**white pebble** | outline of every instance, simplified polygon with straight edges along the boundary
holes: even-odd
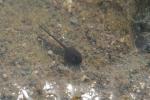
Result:
[[[48,54],[51,55],[53,54],[53,51],[52,50],[48,50]]]

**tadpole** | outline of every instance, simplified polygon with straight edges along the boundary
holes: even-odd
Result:
[[[65,45],[61,42],[54,36],[48,31],[49,30],[40,25],[39,27],[44,31],[56,41],[58,42],[56,43],[59,43],[62,48],[63,46],[64,52],[64,60],[68,63],[72,65],[80,65],[82,61],[82,56],[80,52],[76,49],[74,47],[70,47]]]

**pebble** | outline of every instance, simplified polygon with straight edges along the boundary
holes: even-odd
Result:
[[[8,75],[6,74],[4,74],[2,75],[3,79],[8,79]]]
[[[37,74],[40,72],[37,70],[35,70],[34,73]]]
[[[53,54],[53,51],[52,50],[48,50],[48,54],[51,55]]]
[[[70,23],[74,25],[77,25],[78,23],[78,19],[76,17],[72,17],[71,19],[70,17]]]

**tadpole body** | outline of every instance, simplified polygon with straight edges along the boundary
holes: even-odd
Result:
[[[49,37],[50,36],[60,44],[60,47],[61,45],[64,49],[64,60],[68,63],[73,65],[77,65],[81,64],[82,60],[82,56],[80,52],[76,49],[73,47],[68,47],[62,43],[54,36],[45,28],[42,26],[38,26],[47,33],[48,33]]]

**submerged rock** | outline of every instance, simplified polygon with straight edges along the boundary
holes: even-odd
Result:
[[[135,39],[135,45],[140,51],[150,53],[150,14],[149,16],[150,10],[150,1],[148,0],[143,1],[145,2],[138,0],[136,1],[137,5],[137,9],[136,13],[137,12],[134,19],[135,19],[134,24],[133,22],[133,27]]]

